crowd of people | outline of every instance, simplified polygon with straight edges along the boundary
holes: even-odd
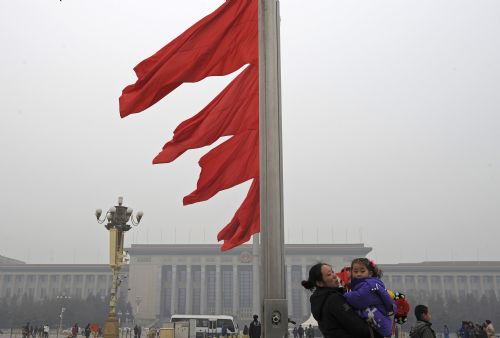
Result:
[[[457,336],[461,338],[495,338],[495,330],[493,325],[490,320],[485,320],[482,324],[476,323],[471,322],[473,321],[463,321],[461,326],[457,332]]]
[[[32,326],[29,322],[24,326],[22,328],[21,333],[23,338],[48,338],[50,329],[49,325],[47,324],[36,326]]]
[[[102,337],[102,331],[98,324],[88,324],[83,328],[79,328],[78,323],[74,323],[68,333],[67,338],[76,338],[79,334],[88,338],[89,338],[92,334],[93,338]],[[49,338],[50,328],[48,324],[38,326],[34,326],[27,322],[21,329],[21,334],[22,338]]]

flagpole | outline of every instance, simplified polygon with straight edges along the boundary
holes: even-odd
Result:
[[[282,166],[281,96],[280,66],[279,23],[279,0],[259,0],[259,117],[260,139],[260,207],[261,242],[262,286],[261,292],[263,313],[262,320],[264,338],[280,338],[285,336],[288,326],[288,313],[286,295],[284,246],[283,191]]]

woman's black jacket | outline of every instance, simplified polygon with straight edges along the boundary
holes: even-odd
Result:
[[[381,338],[376,332],[370,329],[367,323],[359,317],[346,301],[343,295],[344,290],[341,288],[316,288],[310,298],[311,305],[311,309],[313,316],[318,322],[320,331],[322,332],[325,338],[371,338],[370,332],[371,330],[374,338]]]

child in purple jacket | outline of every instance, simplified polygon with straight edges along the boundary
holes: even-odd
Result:
[[[384,337],[389,337],[392,335],[393,321],[392,317],[397,309],[395,303],[385,288],[384,284],[380,279],[382,276],[382,271],[372,262],[366,258],[355,258],[351,264],[351,284],[350,282],[351,291],[345,293],[344,296],[349,304],[356,310],[360,317],[367,320],[378,333]]]

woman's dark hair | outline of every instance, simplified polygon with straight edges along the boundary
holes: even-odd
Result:
[[[316,282],[323,281],[323,277],[322,273],[321,268],[325,265],[329,266],[329,264],[320,262],[311,267],[309,271],[309,275],[308,280],[303,280],[301,283],[302,286],[307,289],[311,291],[312,291],[317,287]]]
[[[356,263],[364,265],[371,273],[373,278],[374,277],[376,278],[380,278],[384,275],[382,271],[378,266],[374,264],[374,262],[366,258],[357,258],[352,261],[351,266],[351,271],[352,269],[354,264]]]

